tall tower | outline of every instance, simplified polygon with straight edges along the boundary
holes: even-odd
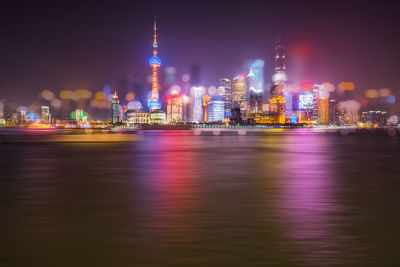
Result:
[[[153,51],[153,56],[149,59],[149,64],[152,68],[152,85],[151,98],[149,102],[148,101],[148,106],[151,112],[152,111],[158,110],[161,108],[161,104],[159,100],[159,87],[158,72],[158,68],[159,68],[161,64],[161,60],[157,55],[157,50],[158,46],[157,39],[157,29],[156,18],[154,18],[154,30]]]
[[[275,85],[284,83],[287,81],[286,66],[286,47],[283,41],[279,38],[275,41],[274,53],[275,51],[275,72],[272,78],[273,81]]]
[[[120,110],[121,108],[119,101],[119,99],[117,95],[116,90],[112,99],[111,106],[111,121],[112,123],[116,123],[121,122]]]

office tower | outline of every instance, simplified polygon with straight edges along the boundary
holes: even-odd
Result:
[[[219,86],[220,94],[223,98],[224,104],[224,116],[226,119],[231,117],[232,101],[232,83],[230,79],[226,78],[221,78],[219,81]]]
[[[329,99],[329,124],[336,125],[338,124],[338,117],[336,105],[336,100],[334,99]]]
[[[313,87],[313,98],[312,115],[312,123],[318,123],[319,116],[318,111],[319,113],[318,105],[318,101],[320,97],[320,85],[314,84]]]
[[[282,92],[275,92],[284,97],[285,101],[285,111],[286,117],[291,117],[293,114],[293,96],[291,91],[287,88],[287,84],[288,78],[286,71],[286,46],[282,39],[281,39],[279,35],[275,42],[274,53],[275,53],[274,64],[274,73],[272,78],[274,90]],[[278,89],[280,90],[275,90]]]
[[[264,62],[261,60],[256,60],[255,62],[251,64],[251,66],[250,71],[254,74],[255,84],[253,91],[258,94],[262,94],[263,93],[265,84],[264,79]]]
[[[286,120],[285,107],[285,101],[284,97],[280,95],[276,95],[276,96],[271,97],[269,101],[269,112],[272,117],[274,117],[273,123],[274,122],[275,123],[284,124]]]
[[[202,108],[202,97],[204,89],[203,87],[193,87],[192,90],[192,100],[193,112],[192,121],[197,122],[201,122],[202,120],[203,111]]]
[[[318,116],[317,121],[319,124],[329,124],[330,122],[329,114],[330,116],[329,109],[329,105],[330,103],[328,98],[318,98],[317,102],[317,106],[318,112],[317,111]]]
[[[242,76],[238,76],[232,79],[232,104],[234,108],[239,108],[242,110],[246,109],[247,90],[247,86],[245,78]]]
[[[50,110],[49,106],[41,106],[41,120],[44,122],[46,122],[50,123],[51,121],[51,117]]]
[[[220,122],[224,120],[224,101],[222,100],[213,100],[209,102],[208,103],[208,122]]]
[[[178,122],[182,122],[183,120],[183,96],[178,94],[174,94],[167,98],[167,122],[169,123]]]
[[[158,46],[157,39],[157,28],[156,19],[154,22],[154,29],[153,52],[153,56],[149,59],[149,64],[152,68],[152,88],[150,101],[148,102],[148,106],[150,110],[150,111],[159,110],[161,107],[161,103],[159,100],[159,87],[158,72],[158,68],[159,68],[161,64],[161,60],[157,55],[157,50]]]
[[[128,110],[126,113],[127,119],[127,123],[128,125],[143,124],[149,124],[150,122],[150,113],[148,112],[137,110],[139,111],[132,110]]]
[[[119,99],[117,95],[116,90],[115,92],[111,102],[111,123],[116,123],[121,122],[121,108],[119,103]]]
[[[300,90],[298,98],[298,104],[299,122],[302,123],[312,123],[313,116],[314,98],[313,86],[313,82],[302,82],[300,86]]]

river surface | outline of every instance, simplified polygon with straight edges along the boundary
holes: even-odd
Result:
[[[303,134],[289,131],[282,133],[245,135],[197,136],[188,131],[145,132],[129,142],[0,143],[0,266],[333,266],[400,266],[400,137],[372,135]]]

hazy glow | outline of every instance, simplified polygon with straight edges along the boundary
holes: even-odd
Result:
[[[188,74],[184,74],[182,77],[182,81],[187,82],[191,81],[190,80],[190,75]]]
[[[77,96],[76,92],[69,90],[62,90],[59,95],[61,99],[69,99],[74,100],[78,98],[78,94]]]
[[[321,90],[323,90],[327,92],[334,92],[335,90],[335,85],[331,84],[333,83],[326,82],[324,83],[322,83],[321,86]]]
[[[368,98],[377,98],[379,96],[379,92],[377,90],[373,89],[369,89],[365,92],[365,96]]]
[[[396,102],[396,98],[395,95],[389,95],[386,99],[386,101],[390,104],[394,104]]]
[[[51,106],[54,108],[58,109],[62,107],[62,101],[56,98],[53,98],[50,102]]]
[[[85,89],[78,89],[80,90],[76,90],[76,94],[78,98],[83,99],[90,99],[92,96],[92,92],[89,91]]]
[[[49,90],[43,90],[41,93],[41,97],[46,100],[50,101],[51,100],[55,97],[55,94]]]
[[[216,95],[217,91],[217,88],[214,86],[210,86],[208,89],[208,93],[211,97],[212,96]]]
[[[125,99],[128,101],[133,101],[135,98],[135,94],[132,92],[130,92],[126,94]]]
[[[355,89],[355,86],[353,82],[341,82],[340,84],[339,82],[338,88],[339,90],[346,91],[351,91]]]
[[[387,97],[391,95],[391,90],[388,88],[383,88],[379,89],[379,95],[382,97]]]

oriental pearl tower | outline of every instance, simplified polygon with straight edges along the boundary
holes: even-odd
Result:
[[[149,59],[149,64],[152,68],[152,86],[151,97],[148,103],[148,106],[151,112],[152,111],[158,110],[161,108],[161,104],[159,100],[159,89],[158,72],[158,68],[159,68],[161,64],[161,60],[157,55],[157,46],[158,48],[157,39],[157,29],[156,18],[154,18],[154,31],[153,52],[153,56]]]

